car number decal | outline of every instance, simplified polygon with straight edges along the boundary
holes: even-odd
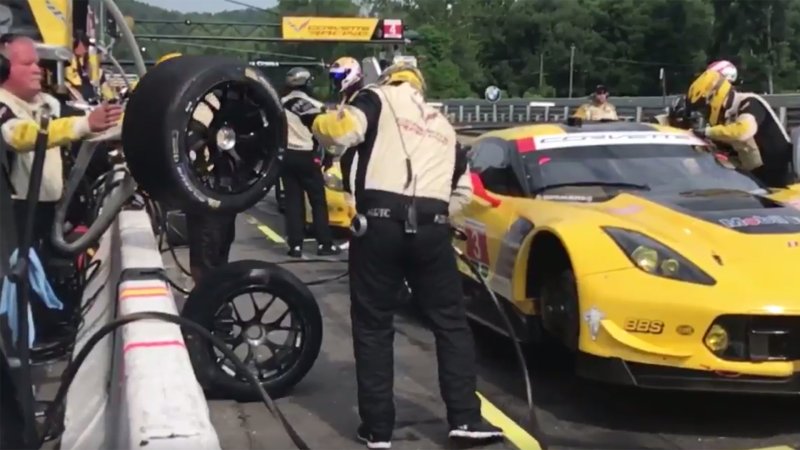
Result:
[[[488,246],[485,227],[482,223],[467,220],[464,232],[467,236],[466,255],[470,260],[483,264],[489,264]]]

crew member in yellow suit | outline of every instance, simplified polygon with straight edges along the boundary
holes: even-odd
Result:
[[[574,118],[579,118],[585,121],[615,121],[619,120],[615,106],[608,101],[609,91],[604,85],[598,85],[591,97],[591,102],[580,106],[573,115]]]
[[[71,93],[76,99],[91,102],[95,100],[111,100],[119,98],[116,92],[107,82],[100,66],[100,57],[97,52],[92,50],[92,43],[83,31],[77,31],[73,46],[73,58],[65,73],[65,77],[69,85]]]

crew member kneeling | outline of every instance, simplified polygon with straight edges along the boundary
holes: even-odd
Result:
[[[5,60],[1,62],[5,67],[0,72],[0,128],[4,140],[14,151],[8,168],[12,184],[15,214],[19,231],[23,227],[28,189],[34,157],[33,152],[39,129],[40,118],[44,109],[49,109],[49,114],[55,118],[49,122],[47,150],[44,163],[42,182],[33,230],[34,244],[38,247],[39,242],[48,239],[53,224],[56,202],[61,199],[64,182],[63,166],[60,146],[67,145],[85,138],[92,132],[103,132],[118,123],[122,113],[121,106],[102,104],[87,115],[58,118],[61,109],[58,100],[42,91],[42,73],[34,41],[24,36],[7,34],[0,37],[0,43]]]
[[[448,214],[459,210],[468,202],[471,189],[465,154],[458,152],[455,130],[440,112],[424,102],[424,78],[415,66],[400,63],[387,68],[376,85],[366,87],[339,110],[320,115],[313,124],[314,134],[326,148],[356,148],[358,160],[355,166],[354,186],[346,186],[355,197],[357,213],[350,253],[351,317],[357,375],[359,412],[362,422],[357,435],[370,448],[390,448],[395,418],[393,395],[393,316],[400,306],[397,294],[407,279],[421,308],[430,318],[436,340],[440,387],[446,407],[451,437],[482,441],[502,438],[502,431],[484,422],[481,417],[479,399],[476,394],[476,365],[473,338],[467,320],[453,246]],[[348,172],[342,179],[351,179]]]
[[[309,95],[312,81],[311,73],[305,68],[293,68],[288,73],[286,79],[287,94],[281,99],[286,112],[288,128],[288,148],[285,154],[281,169],[281,176],[286,196],[286,207],[285,216],[289,249],[288,256],[301,257],[304,238],[305,206],[304,193],[308,196],[318,245],[317,254],[323,256],[338,254],[341,250],[333,244],[332,232],[329,225],[321,158],[317,151],[317,143],[314,139],[310,128],[315,118],[324,111],[324,105]]]
[[[791,183],[792,179],[790,170],[792,157],[791,140],[781,122],[767,102],[760,96],[754,93],[737,93],[726,76],[715,70],[707,70],[692,83],[687,93],[687,104],[690,109],[704,111],[709,124],[697,127],[693,130],[696,135],[729,145],[737,152],[737,162],[741,169],[749,171],[766,185],[772,187],[781,187]]]

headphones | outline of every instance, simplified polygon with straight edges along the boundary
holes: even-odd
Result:
[[[9,60],[3,51],[3,48],[12,42],[20,36],[13,33],[8,33],[0,35],[0,83],[4,83],[8,79],[10,75],[11,65]]]

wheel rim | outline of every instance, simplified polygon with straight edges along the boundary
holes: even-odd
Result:
[[[209,190],[219,194],[235,195],[246,191],[266,176],[275,155],[271,146],[269,124],[269,110],[257,101],[251,83],[244,81],[227,81],[214,86],[203,94],[194,104],[187,126],[185,152],[195,176]]]
[[[220,307],[214,316],[212,333],[220,338],[238,356],[261,383],[271,382],[281,377],[298,364],[305,342],[305,322],[301,316],[291,308],[290,304],[274,294],[256,288],[235,294]],[[218,367],[228,375],[242,381],[247,381],[243,374],[238,373],[232,362],[223,356],[218,349],[210,349]]]

